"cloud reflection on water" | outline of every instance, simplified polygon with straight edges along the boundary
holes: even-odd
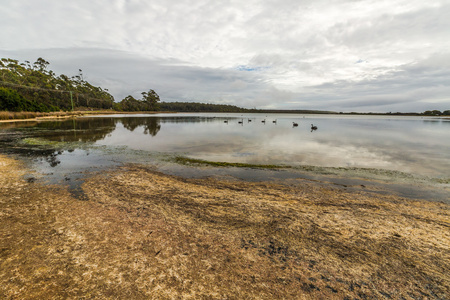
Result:
[[[166,117],[162,116],[143,118],[152,120],[154,126],[159,126],[155,134],[147,137],[142,134],[146,131],[143,125],[138,125],[131,131],[119,122],[111,134],[98,142],[103,145],[126,145],[132,149],[176,153],[204,160],[263,164],[312,165],[318,166],[380,168],[434,176],[448,176],[450,167],[450,155],[447,151],[450,147],[449,136],[450,122],[425,122],[419,118],[348,116],[309,116],[304,117],[296,115],[254,115],[242,116],[238,114],[219,115],[215,118],[211,115]],[[317,124],[319,128],[313,132],[309,131],[311,123]],[[292,128],[292,121],[299,122],[299,127]],[[247,122],[247,118],[253,118],[253,122]],[[242,125],[237,123],[242,119],[245,121]],[[229,123],[224,123],[223,119],[229,119]],[[277,119],[277,123],[272,123],[272,119]],[[267,119],[265,124],[260,121]]]

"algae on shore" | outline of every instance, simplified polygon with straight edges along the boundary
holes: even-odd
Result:
[[[13,159],[0,155],[0,216],[0,295],[6,299],[61,298],[114,298],[149,299],[185,298],[200,299],[311,299],[416,298],[445,299],[450,297],[450,216],[448,203],[414,201],[389,195],[376,195],[363,192],[351,192],[337,186],[324,186],[300,179],[290,185],[271,182],[247,182],[238,180],[188,179],[166,175],[140,165],[131,165],[93,175],[84,182],[82,198],[76,199],[62,186],[47,186],[26,179],[30,171]]]

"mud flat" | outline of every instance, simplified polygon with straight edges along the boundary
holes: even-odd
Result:
[[[351,191],[338,187],[320,185],[301,179],[294,183],[252,182],[227,179],[189,179],[166,175],[141,165],[128,165],[90,176],[81,187],[83,192],[77,199],[62,186],[42,185],[20,162],[5,156],[0,156],[0,298],[11,299],[59,298],[66,299],[92,298],[137,299],[420,299],[450,299],[450,221],[449,205],[445,203],[413,200],[390,195],[373,194],[362,191]]]

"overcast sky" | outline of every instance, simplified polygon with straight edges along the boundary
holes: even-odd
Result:
[[[82,68],[86,81],[109,90],[118,101],[130,94],[140,99],[140,92],[154,89],[164,101],[189,101],[230,104],[251,108],[308,109],[369,112],[421,112],[429,109],[450,110],[450,0],[244,0],[38,0],[0,0],[0,57],[34,61],[40,56],[50,62],[50,68],[58,74],[75,75]]]

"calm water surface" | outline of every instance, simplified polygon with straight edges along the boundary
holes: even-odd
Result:
[[[221,115],[193,116],[186,115],[149,117],[127,119],[118,119],[112,132],[95,143],[102,145],[122,145],[137,150],[171,152],[205,160],[262,164],[310,165],[333,167],[356,167],[389,169],[433,176],[448,176],[450,172],[450,122],[440,119],[428,119],[405,117],[329,116],[305,115],[238,115]],[[319,129],[311,131],[311,124],[315,125]],[[298,127],[293,127],[293,122],[298,123]]]
[[[142,162],[160,160],[161,155],[178,155],[212,161],[237,162],[256,164],[274,164],[296,166],[307,165],[325,167],[370,168],[402,172],[446,180],[450,177],[450,120],[434,118],[382,116],[307,115],[273,114],[161,114],[157,115],[121,115],[92,117],[66,121],[52,122],[7,124],[0,125],[0,145],[3,152],[16,153],[33,158],[34,166],[49,175],[58,169],[68,173],[81,172],[86,169],[132,161]],[[311,124],[317,125],[317,130],[311,130]],[[299,125],[294,128],[293,121]]]

